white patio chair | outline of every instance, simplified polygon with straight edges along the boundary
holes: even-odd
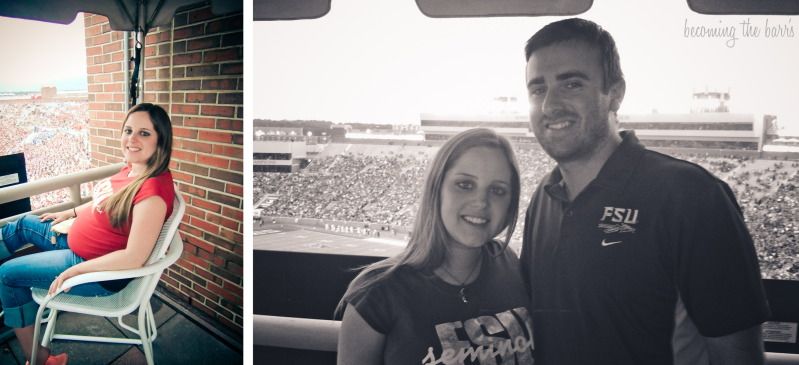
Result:
[[[145,266],[135,269],[96,272],[78,275],[66,280],[58,291],[49,296],[47,289],[32,288],[33,298],[40,306],[36,317],[33,340],[35,345],[38,338],[45,308],[50,308],[50,315],[43,321],[47,323],[41,343],[47,348],[53,339],[142,345],[148,365],[154,365],[152,344],[157,334],[155,321],[150,303],[150,299],[164,270],[175,262],[182,255],[183,243],[177,230],[185,211],[185,202],[177,190],[172,214],[165,223],[159,235],[158,240]],[[58,311],[62,311],[107,317],[117,317],[119,325],[127,330],[138,334],[139,338],[129,338],[84,336],[54,333]],[[124,289],[110,296],[98,297],[79,296],[63,293],[63,289],[86,283],[120,279],[135,278]],[[138,308],[138,328],[131,327],[123,322],[123,316],[131,313]],[[36,351],[33,351],[31,363],[35,363]]]

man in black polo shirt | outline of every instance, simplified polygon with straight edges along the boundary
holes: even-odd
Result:
[[[728,186],[698,165],[644,149],[632,131],[618,132],[616,115],[626,90],[615,43],[609,33],[594,23],[580,19],[568,19],[549,24],[531,37],[526,46],[526,79],[531,110],[531,126],[542,147],[559,165],[544,179],[533,196],[526,216],[522,263],[531,293],[537,364],[760,364],[764,360],[759,326],[769,314],[755,251],[738,205]]]

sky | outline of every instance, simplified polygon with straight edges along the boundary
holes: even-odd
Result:
[[[66,25],[4,17],[0,17],[0,49],[3,56],[0,56],[0,92],[23,91],[39,91],[42,86],[56,86],[59,91],[78,90],[86,90],[87,85],[83,15],[79,14],[71,24]]]
[[[435,19],[425,17],[411,0],[333,0],[330,12],[323,18],[308,20],[257,22],[253,25],[254,119],[309,119],[339,122],[388,123],[418,123],[420,113],[480,112],[488,100],[498,96],[514,96],[521,101],[519,108],[526,112],[523,47],[528,38],[545,24],[564,17],[522,17]],[[688,113],[692,92],[708,90],[729,91],[731,113],[776,114],[785,134],[799,134],[799,109],[795,106],[799,88],[799,19],[783,16],[702,15],[691,12],[685,1],[642,0],[633,3],[621,0],[595,1],[591,9],[580,16],[597,22],[610,32],[616,40],[628,87],[620,114]],[[697,27],[713,28],[726,32],[725,36],[699,35]],[[774,37],[775,26],[782,26],[783,33]],[[744,36],[745,21],[750,33]],[[767,20],[770,32],[765,34]]]

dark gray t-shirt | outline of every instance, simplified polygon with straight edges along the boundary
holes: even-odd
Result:
[[[494,258],[485,251],[480,276],[464,290],[469,303],[463,302],[459,293],[460,287],[450,285],[431,273],[425,273],[404,266],[388,278],[378,283],[349,301],[372,328],[385,335],[384,364],[533,364],[533,348],[532,325],[527,309],[528,298],[521,275],[518,258],[509,249]]]

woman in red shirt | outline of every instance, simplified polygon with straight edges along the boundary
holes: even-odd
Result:
[[[163,224],[171,213],[175,193],[169,166],[172,142],[172,130],[169,116],[162,107],[144,102],[129,109],[122,127],[121,146],[126,165],[119,173],[96,184],[92,201],[73,209],[55,213],[47,213],[38,217],[30,215],[3,227],[0,237],[0,259],[6,257],[27,243],[31,243],[44,251],[10,260],[0,266],[0,304],[5,312],[4,323],[13,328],[26,356],[30,360],[33,338],[33,326],[38,306],[31,298],[31,287],[48,288],[51,293],[57,290],[66,279],[83,273],[136,268],[143,266],[152,251]],[[114,294],[123,288],[129,280],[82,284],[66,290],[72,294],[88,296],[102,296]],[[38,346],[38,364],[66,364],[67,353],[51,356],[48,348]],[[76,218],[68,234],[60,234],[50,230],[53,225],[72,217]]]

